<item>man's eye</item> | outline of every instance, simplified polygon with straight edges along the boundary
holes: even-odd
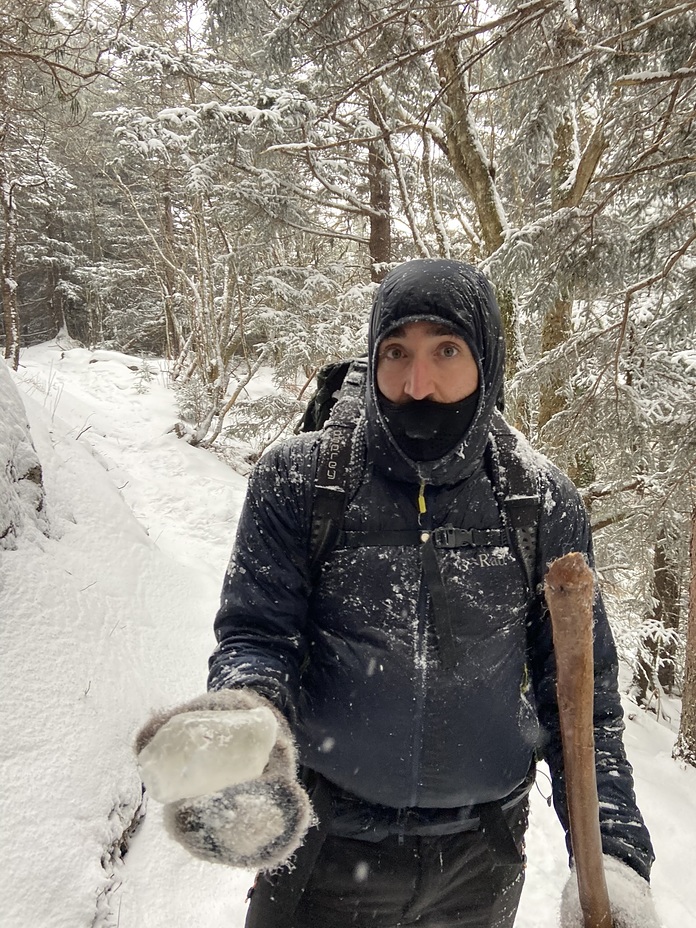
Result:
[[[457,346],[453,344],[446,344],[441,347],[441,352],[445,357],[450,358],[455,357],[460,352]]]
[[[392,345],[385,348],[383,352],[382,357],[392,360],[396,360],[400,359],[403,355],[402,349],[397,345]]]

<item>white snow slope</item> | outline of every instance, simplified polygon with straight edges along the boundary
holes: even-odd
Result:
[[[0,805],[0,924],[13,928],[242,928],[251,874],[195,861],[164,834],[157,804],[152,802],[122,861],[117,840],[140,804],[140,784],[131,751],[133,735],[151,711],[191,698],[204,690],[208,656],[213,647],[212,622],[246,481],[210,453],[193,448],[167,431],[177,418],[162,366],[148,362],[157,375],[147,381],[139,358],[51,343],[24,351],[15,380],[24,399],[36,448],[43,464],[51,532],[48,539],[28,524],[15,551],[0,551],[0,710],[3,735]],[[639,802],[654,839],[657,855],[652,881],[656,904],[666,928],[696,928],[696,770],[679,767],[670,757],[678,720],[678,705],[661,724],[627,703],[626,747],[635,769]],[[516,928],[553,928],[567,868],[560,826],[542,797],[551,791],[542,774],[534,793],[528,845],[529,868]]]

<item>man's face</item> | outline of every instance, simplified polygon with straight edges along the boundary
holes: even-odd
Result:
[[[427,321],[418,321],[407,324],[392,331],[379,345],[376,375],[378,388],[385,398],[394,403],[401,404],[416,400],[427,399],[442,403],[453,403],[464,399],[476,391],[479,379],[477,364],[467,343],[444,326]]]

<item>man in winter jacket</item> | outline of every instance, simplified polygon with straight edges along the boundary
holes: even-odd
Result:
[[[340,537],[317,571],[310,564],[314,486],[321,433],[304,434],[271,448],[252,473],[215,625],[218,646],[210,661],[209,695],[152,720],[137,741],[145,750],[174,718],[194,723],[200,712],[237,723],[244,714],[266,712],[273,717],[270,757],[254,777],[226,783],[224,758],[208,746],[218,777],[192,791],[168,794],[166,808],[170,831],[198,857],[262,869],[251,896],[247,928],[394,928],[405,925],[426,928],[511,928],[524,877],[524,835],[536,757],[550,764],[556,811],[567,834],[568,826],[550,624],[540,585],[547,564],[572,550],[593,559],[587,515],[572,483],[507,425],[498,410],[504,374],[504,341],[499,311],[489,281],[471,266],[452,261],[416,260],[392,269],[378,290],[371,314],[366,397],[351,440],[350,493]],[[600,596],[594,602],[595,738],[601,833],[615,928],[657,928],[647,882],[654,853],[635,801],[631,771],[623,748],[616,652]],[[535,583],[528,583],[507,504],[510,455],[525,469],[541,500],[536,518]],[[564,895],[563,924],[580,928],[582,922],[572,875]]]

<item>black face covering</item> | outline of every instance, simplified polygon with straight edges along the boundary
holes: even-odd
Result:
[[[478,388],[473,394],[456,403],[440,403],[428,399],[414,400],[401,404],[394,403],[379,394],[379,404],[386,423],[394,439],[403,452],[413,461],[432,461],[441,458],[461,441],[472,422],[478,406],[479,394]]]

